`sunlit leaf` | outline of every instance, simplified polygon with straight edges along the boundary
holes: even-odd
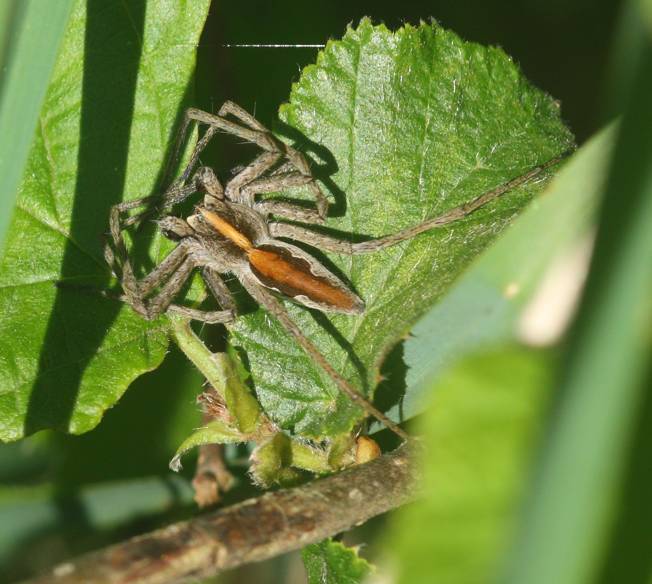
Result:
[[[123,198],[136,198],[150,194],[156,186],[176,119],[182,107],[194,66],[194,50],[209,6],[208,0],[193,2],[169,0],[148,4],[134,0],[110,3],[89,3],[79,0],[74,8],[41,113],[0,267],[0,440],[12,440],[47,426],[80,434],[95,426],[135,377],[161,364],[167,345],[166,322],[146,323],[127,308],[93,294],[55,287],[55,282],[92,282],[96,287],[108,284],[108,270],[102,259],[101,234],[106,231],[109,207]],[[156,242],[151,255],[158,257]]]
[[[567,150],[572,141],[554,100],[528,83],[503,50],[465,42],[436,25],[405,26],[395,33],[364,20],[357,29],[349,29],[342,40],[329,43],[314,65],[307,67],[292,91],[289,104],[280,109],[283,120],[296,131],[280,128],[324,163],[327,168],[315,168],[330,193],[333,206],[327,228],[350,238],[388,234],[439,214],[517,176]],[[328,317],[290,306],[291,315],[337,369],[366,395],[372,396],[379,379],[379,369],[390,348],[409,331],[416,320],[447,291],[454,279],[500,232],[541,187],[540,183],[523,186],[463,221],[376,254],[354,257],[329,255],[328,264],[345,277],[366,302],[366,313],[360,317],[340,316]],[[241,319],[232,327],[233,342],[246,350],[257,395],[267,413],[283,427],[310,436],[322,437],[348,431],[362,415],[277,324],[260,310]]]

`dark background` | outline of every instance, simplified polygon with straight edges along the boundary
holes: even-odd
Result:
[[[401,2],[382,0],[344,1],[258,0],[243,2],[214,2],[199,50],[197,96],[198,106],[208,110],[217,109],[223,100],[232,99],[251,111],[254,107],[263,124],[271,124],[278,106],[288,99],[291,83],[297,80],[302,67],[314,61],[318,49],[283,48],[226,48],[226,44],[317,44],[342,36],[348,23],[356,24],[365,16],[394,29],[405,23],[417,24],[432,18],[469,41],[500,46],[519,64],[527,77],[539,87],[561,101],[563,116],[581,143],[602,125],[601,98],[613,38],[622,2],[618,0],[463,0],[459,2],[406,0]]]

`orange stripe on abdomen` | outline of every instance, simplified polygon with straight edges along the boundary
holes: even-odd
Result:
[[[298,268],[275,252],[261,249],[251,248],[247,253],[252,266],[259,272],[268,279],[291,289],[296,290],[296,294],[301,294],[315,301],[343,309],[351,309],[354,305],[354,297],[349,293],[334,286],[326,281]]]
[[[248,250],[252,248],[252,244],[246,236],[239,231],[234,226],[214,212],[202,208],[198,210],[204,218],[217,232],[233,242],[235,245],[244,250]]]

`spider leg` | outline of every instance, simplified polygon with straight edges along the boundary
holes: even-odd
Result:
[[[166,311],[192,320],[209,324],[226,324],[232,322],[236,318],[232,310],[223,310],[207,311],[180,306],[175,304],[171,304]]]
[[[224,188],[215,174],[213,170],[209,167],[204,166],[199,168],[195,174],[194,182],[196,183],[197,189],[203,191],[205,194],[204,202],[209,202],[214,199],[221,200],[225,198]]]
[[[274,200],[265,200],[254,203],[254,209],[260,213],[266,215],[274,215],[281,216],[288,219],[305,223],[322,224],[324,220],[315,209],[306,208],[289,202]]]
[[[304,175],[298,172],[289,172],[281,174],[274,174],[270,176],[251,181],[242,189],[243,195],[253,197],[254,194],[260,194],[279,191],[283,189],[297,187],[305,185],[313,180],[312,177]]]
[[[223,309],[208,311],[186,307],[170,303],[167,300],[175,297],[197,264],[188,256],[182,265],[162,290],[156,300],[150,303],[150,310],[159,310],[158,314],[165,311],[179,315],[192,320],[213,324],[233,322],[236,315],[236,305],[229,290],[223,282],[217,272],[208,267],[202,267],[202,275],[210,291]]]
[[[226,119],[220,115],[216,115],[194,108],[188,108],[184,114],[184,118],[175,143],[172,156],[168,164],[166,176],[170,176],[173,167],[180,154],[182,146],[191,123],[206,124],[208,128],[193,150],[188,164],[179,181],[184,184],[191,174],[203,150],[218,131],[223,131],[241,138],[249,142],[256,144],[265,151],[278,151],[279,147],[275,138],[261,125],[262,130],[247,128]]]
[[[168,280],[187,258],[188,254],[186,248],[182,245],[177,245],[166,257],[163,261],[158,264],[150,273],[138,281],[138,290],[143,299],[147,296],[164,281]]]
[[[261,176],[278,162],[283,153],[276,151],[264,152],[255,159],[227,183],[225,191],[225,195],[228,199],[238,203],[247,204],[250,206],[253,204],[253,196],[248,193],[249,197],[242,196],[241,191],[244,186]]]
[[[125,247],[118,277],[124,294],[120,299],[132,306],[134,310],[149,320],[156,318],[167,308],[188,278],[193,266],[189,259],[186,247],[180,244],[158,265],[146,276],[140,281],[136,278],[128,255]],[[152,299],[148,300],[147,296],[161,285],[161,291]]]
[[[202,276],[207,286],[222,308],[236,314],[237,312],[237,308],[230,291],[220,276],[218,272],[209,267],[202,267]]]
[[[178,267],[169,277],[158,293],[146,302],[147,314],[147,319],[154,319],[166,311],[189,278],[195,266],[192,260],[187,255]],[[160,283],[163,279],[161,274],[156,283]]]
[[[246,110],[230,100],[226,100],[222,105],[218,113],[220,116],[225,117],[230,114],[237,118],[246,125],[255,130],[263,132],[267,132],[268,131],[263,124],[260,123],[253,115],[249,114]]]
[[[210,289],[219,300],[223,310],[206,311],[173,304],[173,300],[179,293],[196,266],[192,258],[187,255],[187,250],[183,249],[185,257],[175,270],[163,267],[165,260],[157,268],[155,278],[150,274],[148,283],[150,290],[161,282],[167,277],[170,277],[158,293],[146,303],[147,319],[153,319],[165,312],[170,312],[194,320],[212,324],[233,322],[235,315],[234,304],[230,296],[218,295],[213,292],[213,286],[209,285]],[[141,288],[141,294],[146,295]],[[183,247],[178,245],[177,249]]]
[[[290,162],[285,162],[270,173],[270,177],[278,174],[282,174],[290,172],[295,171],[296,169],[295,165]]]
[[[558,163],[566,157],[564,153],[493,189],[482,194],[468,202],[453,208],[438,216],[393,234],[357,243],[346,242],[331,236],[309,230],[303,227],[276,222],[269,223],[270,233],[273,237],[284,237],[304,242],[324,250],[349,255],[371,253],[387,248],[414,237],[429,230],[446,226],[464,218],[513,189],[524,184],[539,175],[548,168]]]
[[[121,233],[124,229],[141,222],[148,217],[158,214],[166,205],[181,202],[197,190],[196,182],[204,186],[200,179],[204,177],[199,177],[199,170],[191,185],[187,185],[174,189],[170,188],[163,196],[153,195],[133,200],[125,201],[116,204],[111,207],[109,221],[111,238],[120,256],[126,257],[126,248]],[[108,242],[105,242],[104,255],[106,261],[113,270],[116,264],[116,257]],[[129,216],[129,212],[140,207],[146,207],[141,211]],[[151,208],[152,203],[161,202],[163,203]]]
[[[129,212],[140,207],[146,207],[157,200],[159,197],[155,195],[132,200],[120,202],[112,206],[110,213],[110,222],[116,222],[118,226],[122,229],[138,222],[145,216],[146,210],[129,216]]]
[[[137,279],[132,268],[127,249],[122,233],[127,226],[127,222],[134,217],[142,217],[143,213],[130,217],[126,221],[122,222],[122,216],[129,211],[149,203],[154,197],[146,197],[140,199],[118,203],[111,208],[109,220],[110,229],[109,234],[112,241],[107,238],[104,245],[104,258],[114,275],[119,278],[128,303],[132,305],[136,311],[142,314],[146,313],[146,309],[139,292]]]
[[[180,188],[186,183],[198,161],[200,154],[213,137],[217,131],[221,131],[234,135],[257,145],[267,152],[275,153],[286,158],[295,170],[305,177],[310,177],[307,183],[316,201],[318,212],[323,218],[327,215],[328,201],[312,175],[309,162],[303,154],[290,146],[275,138],[272,133],[247,112],[232,102],[228,101],[223,104],[217,116],[194,108],[187,109],[173,149],[173,153],[167,166],[166,177],[170,176],[175,163],[178,158],[189,127],[193,121],[199,124],[206,124],[208,128],[193,150],[188,164],[179,179],[168,189],[171,193],[166,199],[176,198],[174,191]],[[225,117],[230,114],[237,118],[243,125],[235,123]]]
[[[339,389],[368,414],[375,418],[405,441],[409,440],[409,435],[402,429],[376,408],[345,379],[328,361],[317,348],[303,333],[298,326],[292,319],[279,301],[262,287],[248,277],[241,277],[241,282],[254,299],[279,321],[285,330],[292,335],[305,352],[319,365],[337,385]]]
[[[122,284],[124,294],[120,299],[131,305],[137,312],[149,320],[155,319],[165,312],[171,312],[191,319],[209,323],[222,323],[231,322],[235,317],[234,305],[230,297],[222,295],[218,297],[224,310],[207,311],[185,307],[173,303],[173,301],[189,278],[195,266],[193,259],[188,255],[188,251],[183,245],[179,245],[151,272],[140,281],[133,280],[126,284],[123,277]],[[161,285],[159,293],[147,300],[148,295]],[[209,288],[213,291],[213,285]]]
[[[265,213],[271,213],[266,208],[276,207],[276,211],[283,215],[293,219],[301,215],[301,220],[317,223],[323,223],[325,216],[325,211],[321,210],[318,201],[316,210],[312,211],[299,206],[285,203],[281,205],[268,204],[264,201],[259,202],[255,201],[255,195],[281,191],[285,189],[307,185],[312,191],[312,186],[317,186],[312,175],[305,175],[293,170],[282,172],[278,169],[267,176],[258,179],[273,164],[259,172],[251,171],[251,175],[248,174],[250,167],[245,169],[231,181],[227,187],[227,195],[237,179],[237,190],[231,194],[230,199],[245,204]],[[292,165],[286,164],[281,167],[290,170]],[[287,213],[281,213],[285,209]]]
[[[284,238],[296,240],[308,244],[325,251],[350,255],[357,253],[354,249],[355,244],[321,233],[313,231],[304,227],[280,222],[269,222],[270,235],[275,238]]]
[[[202,267],[202,276],[210,291],[223,309],[219,310],[208,311],[186,307],[174,304],[169,304],[164,310],[184,317],[193,320],[210,324],[227,323],[231,322],[235,319],[237,310],[231,294],[229,290],[220,277],[219,273],[209,267]],[[192,270],[197,265],[188,257],[187,262],[191,264],[190,270],[185,277],[188,278]],[[174,292],[174,286],[170,287],[173,290],[172,297],[176,295],[185,280],[182,280],[180,287]],[[170,292],[166,291],[166,302]]]
[[[290,188],[306,185],[314,182],[314,178],[293,170],[290,163],[283,164],[281,168],[262,178],[258,178],[276,163],[278,159],[266,158],[272,153],[264,153],[228,183],[226,192],[229,199],[252,207],[258,211],[267,214],[278,214],[292,219],[314,223],[323,223],[324,218],[319,211],[280,201],[255,201],[255,195],[279,191]],[[286,168],[285,172],[279,171]]]

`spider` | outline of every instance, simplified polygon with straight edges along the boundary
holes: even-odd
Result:
[[[185,170],[162,194],[121,203],[112,207],[110,214],[110,237],[105,248],[105,258],[120,283],[123,292],[120,298],[146,319],[154,319],[166,312],[208,323],[230,323],[236,318],[236,304],[222,278],[223,274],[234,274],[248,293],[278,321],[348,397],[405,441],[409,435],[371,404],[341,376],[293,321],[277,297],[283,296],[312,309],[354,315],[364,312],[364,301],[341,280],[309,253],[283,239],[293,240],[327,251],[343,254],[364,254],[384,249],[429,230],[458,221],[508,191],[530,180],[561,160],[563,155],[531,169],[526,173],[434,218],[391,235],[359,243],[350,243],[305,227],[273,220],[274,216],[312,225],[324,223],[329,204],[311,172],[308,161],[303,154],[278,139],[251,115],[233,102],[226,101],[216,115],[192,108],[186,110],[170,162],[176,161],[191,123],[204,124],[208,127],[193,150]],[[152,204],[157,215],[157,223],[163,235],[178,243],[167,257],[142,279],[136,278],[122,232],[152,212]],[[200,153],[218,131],[226,132],[258,146],[263,152],[222,186],[211,167],[198,166]],[[204,311],[179,305],[174,301],[194,270],[199,270],[208,289],[218,302],[220,310]],[[315,209],[277,200],[259,200],[255,196],[305,185],[315,198]],[[174,206],[196,193],[203,193],[203,200],[187,218],[181,218],[168,213]],[[129,212],[146,207],[136,215]]]

